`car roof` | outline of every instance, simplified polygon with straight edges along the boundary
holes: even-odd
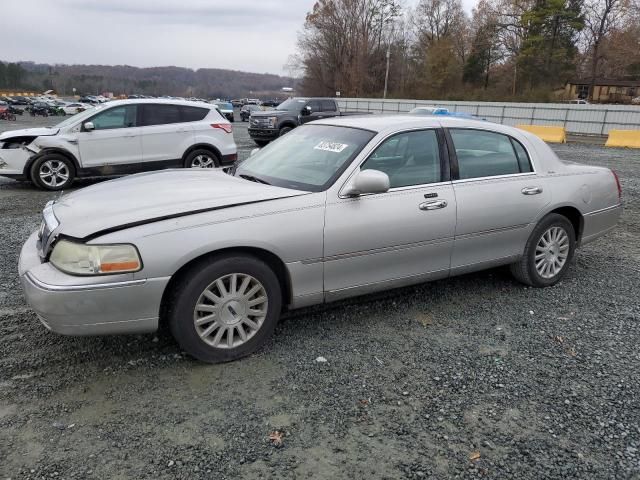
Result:
[[[134,104],[165,104],[172,105],[191,106],[210,109],[215,108],[215,105],[210,104],[203,102],[182,100],[166,99],[154,99],[134,99],[116,100],[101,104],[107,106],[112,106]]]

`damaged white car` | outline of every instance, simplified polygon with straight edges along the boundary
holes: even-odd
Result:
[[[233,138],[231,124],[217,112],[215,105],[182,101],[152,99],[115,101],[81,112],[53,127],[9,131],[0,134],[0,175],[18,180],[29,180],[42,189],[57,190],[68,188],[76,177],[119,175],[166,168],[185,167],[213,168],[234,163],[237,157],[237,148]]]

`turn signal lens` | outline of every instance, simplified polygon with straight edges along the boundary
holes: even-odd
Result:
[[[227,133],[231,134],[232,132],[232,125],[228,124],[223,124],[217,123],[215,124],[211,124],[211,127],[214,128],[221,129]]]
[[[51,263],[60,270],[73,275],[95,275],[121,273],[129,273],[139,271],[143,266],[136,248],[132,245],[123,244],[107,245],[88,245],[64,240],[60,240],[55,246],[50,258]]]

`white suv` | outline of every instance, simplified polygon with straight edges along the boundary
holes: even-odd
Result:
[[[195,102],[153,99],[115,101],[99,105],[76,115],[53,127],[9,131],[0,134],[0,175],[20,180],[30,180],[42,189],[57,190],[69,187],[76,177],[124,174],[175,167],[191,167],[210,168],[232,164],[237,158],[237,148],[233,137],[231,124],[210,104]]]

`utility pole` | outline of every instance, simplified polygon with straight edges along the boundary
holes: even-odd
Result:
[[[388,80],[389,73],[390,57],[390,48],[391,44],[389,41],[389,43],[386,54],[386,68],[385,79],[384,88],[383,99],[386,99],[387,94]]]

